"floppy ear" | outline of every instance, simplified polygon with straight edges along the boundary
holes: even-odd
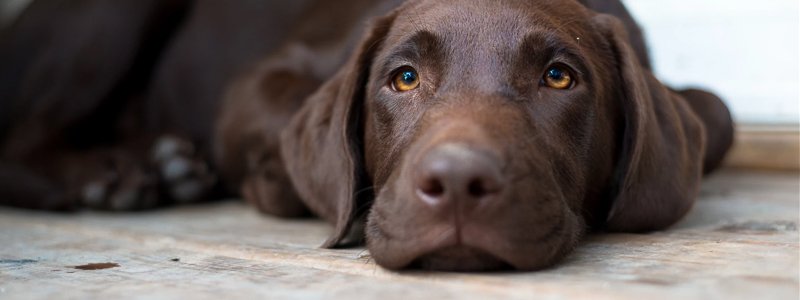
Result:
[[[685,100],[665,87],[648,71],[643,68],[630,45],[623,25],[619,20],[609,15],[599,14],[593,18],[594,24],[606,37],[616,57],[621,106],[623,110],[625,129],[623,138],[622,153],[618,162],[616,177],[617,193],[608,215],[606,226],[611,231],[637,232],[662,229],[678,221],[692,206],[700,183],[705,145],[705,135],[703,125]]]
[[[316,92],[307,99],[304,105],[281,135],[281,153],[289,175],[301,199],[315,214],[334,224],[335,233],[324,243],[323,247],[335,247],[346,238],[356,218],[356,208],[366,206],[371,199],[371,193],[358,193],[371,185],[363,167],[361,116],[366,83],[369,76],[368,72],[374,56],[394,19],[395,12],[375,21],[346,64]]]

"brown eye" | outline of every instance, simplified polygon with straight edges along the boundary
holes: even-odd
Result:
[[[572,77],[567,69],[563,67],[557,66],[551,66],[546,72],[543,79],[543,83],[547,86],[554,89],[568,89],[572,87],[573,83]]]
[[[392,87],[395,91],[400,92],[404,92],[413,90],[419,87],[420,83],[419,75],[416,70],[410,67],[403,67],[397,71],[393,77],[392,82]]]

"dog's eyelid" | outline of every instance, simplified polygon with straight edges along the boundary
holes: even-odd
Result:
[[[578,55],[577,55],[571,51],[564,49],[560,49],[555,51],[554,51],[546,65],[548,67],[557,64],[565,65],[566,66],[573,70],[578,70],[583,64],[580,59]]]
[[[417,64],[413,63],[412,60],[406,59],[394,59],[387,63],[386,63],[381,67],[380,72],[381,76],[386,78],[390,77],[394,75],[401,69],[411,67],[409,68],[418,69]]]
[[[382,78],[387,78],[388,81],[399,69],[405,67],[411,67],[419,70],[419,57],[415,55],[409,55],[408,53],[398,52],[394,52],[378,58],[379,63],[377,63],[376,75]]]

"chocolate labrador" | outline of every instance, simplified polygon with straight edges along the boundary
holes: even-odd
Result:
[[[314,213],[336,227],[325,247],[345,246],[365,240],[375,262],[389,269],[412,267],[443,270],[542,269],[567,256],[587,231],[640,232],[662,229],[676,222],[693,206],[702,174],[717,168],[732,142],[732,122],[727,108],[715,95],[699,90],[672,91],[652,76],[641,32],[618,0],[514,0],[308,1],[286,2],[189,0],[104,2],[107,1],[38,1],[0,38],[2,63],[0,137],[4,137],[0,167],[0,201],[17,206],[58,209],[86,206],[110,209],[133,209],[220,196],[233,190],[266,214],[290,217]]]

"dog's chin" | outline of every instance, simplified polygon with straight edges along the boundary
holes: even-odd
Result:
[[[514,268],[508,263],[487,252],[472,247],[464,246],[452,246],[446,248],[440,249],[421,256],[414,260],[409,266],[410,269],[416,269],[442,271],[465,272],[479,272],[496,271],[513,270]]]

